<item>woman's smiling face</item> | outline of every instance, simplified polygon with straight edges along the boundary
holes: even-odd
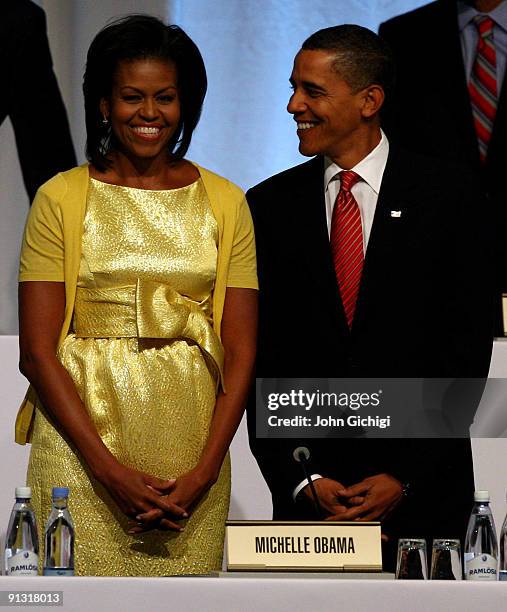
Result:
[[[154,58],[124,60],[119,63],[115,73],[110,99],[101,99],[100,109],[103,115],[109,119],[116,142],[115,147],[133,161],[137,159],[152,160],[168,154],[168,144],[179,127],[181,116],[177,69],[173,61]]]

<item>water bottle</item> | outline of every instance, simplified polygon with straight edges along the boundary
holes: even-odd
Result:
[[[465,542],[464,554],[465,576],[466,580],[497,581],[497,570],[498,548],[494,520],[489,505],[490,497],[488,491],[475,491],[474,498],[475,503],[469,521]]]
[[[30,502],[31,498],[31,487],[16,487],[15,492],[16,500],[11,513],[7,531],[5,544],[4,565],[5,575],[14,576],[36,576],[38,572],[38,563],[39,543],[35,515]]]
[[[506,514],[502,527],[500,535],[500,559],[499,576],[499,580],[503,581],[507,581],[507,516]]]
[[[54,487],[52,490],[52,509],[48,518],[45,530],[45,557],[44,562],[43,575],[48,576],[70,576],[74,575],[74,526],[67,506],[68,502],[69,489],[65,487]]]

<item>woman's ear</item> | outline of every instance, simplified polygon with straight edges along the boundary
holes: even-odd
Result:
[[[108,120],[110,112],[110,107],[109,102],[106,98],[102,98],[100,102],[99,108],[104,120]]]

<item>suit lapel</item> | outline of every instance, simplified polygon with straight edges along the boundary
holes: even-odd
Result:
[[[390,150],[379,193],[365,259],[352,330],[357,332],[368,315],[368,310],[375,301],[379,278],[390,273],[385,267],[386,255],[393,247],[392,236],[396,234],[398,227],[403,228],[405,213],[413,200],[413,193],[407,171],[403,171],[403,156],[397,152],[396,148],[390,145]]]

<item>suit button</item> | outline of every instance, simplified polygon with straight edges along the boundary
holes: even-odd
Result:
[[[359,365],[357,361],[352,357],[348,357],[347,360],[347,369],[351,374],[355,372],[359,369]]]

